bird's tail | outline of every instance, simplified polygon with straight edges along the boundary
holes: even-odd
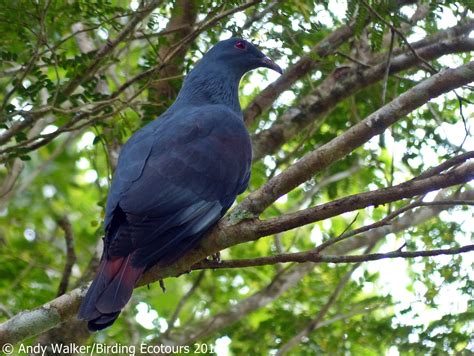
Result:
[[[90,331],[97,331],[112,325],[119,315],[121,311],[131,297],[134,288],[145,268],[132,266],[131,261],[131,255],[124,257],[116,257],[108,260],[104,257],[101,262],[98,273],[91,285],[82,303],[78,313],[78,318],[84,320],[88,321],[88,327]]]

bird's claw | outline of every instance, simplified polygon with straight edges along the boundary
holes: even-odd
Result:
[[[164,280],[160,279],[159,282],[159,284],[164,294],[166,292],[166,288],[165,285]]]
[[[208,257],[208,260],[213,261],[220,263],[221,261],[221,257],[220,252],[216,252],[216,253]]]

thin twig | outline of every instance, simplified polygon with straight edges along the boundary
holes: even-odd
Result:
[[[141,11],[136,13],[125,26],[117,35],[114,39],[108,40],[106,44],[99,49],[94,57],[94,59],[90,64],[86,70],[82,71],[79,75],[74,78],[62,89],[62,93],[66,96],[70,95],[76,88],[94,75],[99,67],[113,50],[134,31],[135,27],[150,13],[158,6],[161,1],[159,0],[153,0],[145,6],[140,8]]]
[[[470,201],[460,200],[448,200],[444,201],[436,201],[430,202],[416,201],[401,208],[391,213],[384,218],[375,223],[353,230],[347,233],[342,234],[336,238],[328,240],[317,247],[314,250],[315,253],[320,253],[327,248],[339,242],[349,238],[371,230],[380,227],[387,225],[396,217],[408,211],[418,207],[430,206],[449,205],[474,205],[474,202]]]
[[[420,60],[423,63],[429,68],[431,73],[438,73],[438,70],[431,65],[430,63],[420,56],[407,39],[405,35],[398,29],[391,24],[391,23],[387,21],[374,9],[364,0],[361,0],[362,4],[374,15],[382,22],[386,25],[400,37],[409,48],[416,58]]]
[[[68,218],[65,216],[58,220],[58,224],[63,230],[65,234],[66,250],[66,261],[63,272],[61,281],[58,288],[57,297],[63,295],[67,290],[69,284],[69,280],[71,275],[73,266],[76,261],[76,257],[74,247],[74,237],[71,224]]]
[[[203,31],[211,27],[222,19],[230,15],[248,8],[262,1],[263,0],[251,0],[241,5],[218,14],[210,19],[198,23],[193,31],[173,46],[168,54],[161,63],[141,73],[130,79],[121,86],[117,90],[112,96],[113,97],[118,95],[137,81],[147,78],[151,78],[176,56],[186,46],[198,36]]]
[[[474,151],[468,151],[468,152],[458,155],[449,159],[437,166],[427,170],[418,176],[412,179],[415,180],[419,180],[427,178],[438,174],[449,169],[450,168],[459,164],[467,161],[474,158]]]
[[[340,51],[335,51],[334,54],[342,57],[350,61],[365,68],[370,68],[371,66],[372,65],[363,62],[351,56]]]
[[[350,279],[350,278],[353,273],[362,263],[357,263],[344,275],[337,285],[324,305],[319,311],[315,317],[311,321],[308,325],[299,332],[280,348],[276,355],[279,356],[285,355],[286,353],[297,345],[303,337],[308,335],[315,330],[317,326],[321,323],[323,319],[328,312],[331,307],[335,302]],[[367,254],[373,247],[373,243],[365,251]]]
[[[457,147],[456,153],[462,150],[462,148],[464,145],[467,139],[470,135],[470,131],[465,117],[463,111],[463,102],[465,101],[469,103],[471,103],[466,99],[459,95],[456,90],[453,90],[457,98],[459,105],[459,113],[461,117],[463,123],[464,131],[465,133],[462,141],[458,148]]]
[[[0,305],[0,312],[9,318],[12,318],[14,315],[5,305],[1,304]]]
[[[211,261],[205,261],[195,264],[192,268],[193,270],[212,269],[244,268],[293,262],[298,263],[304,263],[308,262],[319,263],[332,263],[336,264],[345,263],[356,263],[380,260],[382,259],[405,258],[430,257],[444,255],[456,255],[474,251],[474,245],[468,245],[458,248],[415,251],[401,251],[397,250],[392,252],[355,255],[332,256],[330,255],[320,255],[310,251],[257,258],[253,259],[241,259],[222,261],[218,263]]]
[[[253,23],[260,20],[266,15],[273,10],[273,8],[277,6],[283,0],[275,0],[271,2],[262,10],[255,9],[254,13],[248,18],[242,27],[241,30],[243,30],[247,29],[252,26]]]
[[[385,105],[386,100],[386,96],[387,90],[390,71],[390,67],[393,50],[394,43],[395,37],[395,33],[393,29],[391,29],[391,34],[389,50],[387,57],[387,60],[385,73],[383,86],[382,97],[382,105]]]
[[[205,270],[202,270],[198,275],[192,286],[186,294],[181,298],[172,315],[168,323],[168,328],[164,334],[163,337],[167,337],[172,329],[174,328],[175,323],[178,318],[181,311],[186,303],[193,294],[197,289],[202,281],[205,274]]]
[[[434,201],[430,202],[416,201],[401,208],[391,213],[384,218],[372,224],[361,227],[362,228],[355,229],[347,233],[342,234],[336,238],[327,240],[323,243],[314,249],[314,253],[319,254],[324,250],[333,245],[349,238],[374,229],[387,225],[396,217],[408,211],[418,207],[430,206],[449,205],[474,205],[474,201],[458,200],[448,200],[444,201]]]

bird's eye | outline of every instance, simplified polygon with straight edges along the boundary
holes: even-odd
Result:
[[[244,50],[246,48],[246,44],[242,41],[238,41],[235,43],[235,47],[239,49]]]

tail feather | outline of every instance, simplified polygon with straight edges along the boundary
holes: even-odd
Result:
[[[138,280],[144,271],[144,267],[135,267],[130,263],[131,255],[115,258],[108,260],[104,258],[100,265],[99,272],[90,287],[79,309],[78,318],[83,320],[87,320],[89,330],[94,331],[103,329],[111,325],[119,315],[121,311],[131,297],[134,288]]]
[[[88,327],[89,331],[98,331],[108,327],[112,325],[118,317],[120,314],[120,310],[119,312],[108,314],[102,314],[98,317],[92,320],[88,321]]]

